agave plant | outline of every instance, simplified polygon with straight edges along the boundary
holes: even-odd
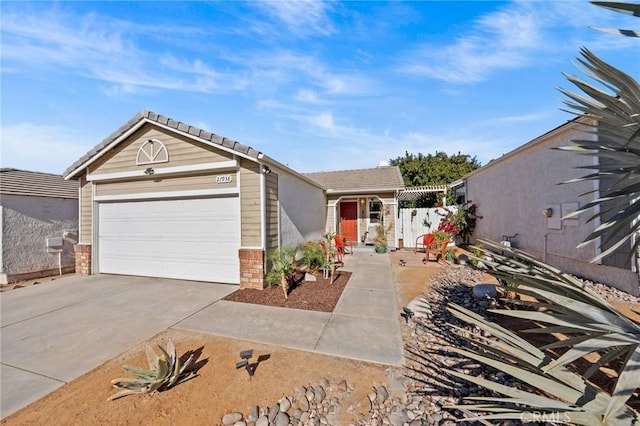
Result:
[[[155,352],[151,346],[146,345],[146,353],[149,369],[145,369],[133,366],[124,365],[122,369],[133,374],[136,377],[126,378],[120,378],[112,380],[112,385],[123,390],[111,396],[108,400],[112,400],[132,394],[147,394],[168,389],[195,376],[192,368],[194,360],[193,354],[189,356],[186,362],[181,365],[175,346],[172,341],[168,341],[166,351],[159,344],[160,356]]]
[[[564,89],[558,89],[570,99],[563,101],[569,108],[568,112],[583,118],[586,125],[590,126],[589,132],[597,136],[594,140],[573,140],[573,145],[557,148],[606,160],[589,167],[594,172],[564,183],[592,180],[600,183],[601,196],[567,217],[573,217],[597,209],[588,221],[599,219],[603,221],[579,247],[602,237],[602,245],[611,245],[594,259],[594,261],[611,254],[631,240],[633,249],[631,253],[636,252],[640,246],[640,238],[633,238],[640,230],[640,223],[637,219],[640,215],[640,121],[640,85],[634,78],[603,61],[584,47],[581,51],[582,59],[578,59],[578,67],[599,86],[593,85],[569,73],[564,73],[565,77],[583,93],[577,93]],[[593,2],[599,6],[640,17],[640,4],[608,2]],[[620,29],[619,34],[638,36],[640,32]]]
[[[578,279],[532,257],[521,251],[483,240],[482,261],[489,269],[489,273],[501,280],[518,280],[518,287],[509,289],[523,295],[531,296],[535,300],[526,302],[526,309],[511,310],[497,309],[489,312],[532,321],[542,326],[521,331],[531,333],[563,334],[568,337],[539,348],[505,328],[457,305],[450,305],[448,309],[457,318],[472,324],[494,337],[471,336],[455,328],[459,335],[471,342],[473,350],[451,349],[463,356],[474,359],[506,373],[538,391],[532,392],[512,388],[480,378],[453,371],[448,373],[505,395],[510,398],[477,398],[489,403],[449,407],[484,413],[475,419],[522,419],[528,413],[542,413],[549,420],[585,425],[631,425],[640,421],[640,414],[625,404],[640,385],[640,324],[624,316]],[[586,381],[605,363],[611,367],[619,364],[612,394]],[[594,352],[601,355],[598,361],[582,375],[571,372],[567,367],[574,361]],[[553,358],[547,349],[570,348],[557,358]],[[523,302],[506,300],[505,303],[522,304]]]
[[[484,379],[450,371],[451,375],[465,379],[492,390],[507,397],[479,398],[484,404],[458,406],[464,413],[482,413],[477,416],[466,414],[473,419],[518,419],[526,421],[537,420],[522,415],[539,412],[538,420],[585,425],[630,425],[640,423],[640,414],[627,404],[640,385],[640,324],[624,316],[577,279],[520,251],[483,240],[488,249],[482,249],[482,263],[489,266],[491,274],[503,282],[516,280],[518,286],[513,291],[534,298],[521,310],[494,310],[490,312],[531,321],[539,326],[524,332],[561,335],[558,341],[539,348],[514,333],[459,306],[452,305],[448,308],[453,315],[480,328],[494,337],[467,336],[458,329],[458,333],[471,342],[472,350],[454,349],[458,353],[500,370],[520,380],[528,390],[510,388]],[[635,79],[611,66],[586,49],[582,49],[579,64],[585,74],[595,80],[604,90],[594,86],[570,74],[564,74],[583,94],[560,89],[569,99],[565,103],[581,122],[592,126],[591,133],[597,136],[594,141],[578,140],[572,145],[561,149],[605,159],[592,166],[593,172],[571,182],[589,180],[598,181],[602,196],[585,205],[571,216],[597,209],[590,219],[603,222],[587,238],[583,244],[602,238],[603,244],[610,244],[594,261],[610,254],[631,241],[634,253],[639,249],[640,210],[640,86]],[[589,382],[589,378],[605,364],[616,372],[611,393]],[[599,353],[599,359],[582,375],[570,371],[568,365],[590,353]],[[640,17],[640,4],[608,2],[593,2],[599,6]],[[549,349],[568,348],[561,356],[554,357]],[[638,32],[625,30],[607,31],[637,37]]]

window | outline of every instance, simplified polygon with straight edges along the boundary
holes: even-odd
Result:
[[[157,140],[150,139],[142,145],[138,151],[136,160],[136,164],[139,165],[151,164],[169,162],[168,152],[165,146],[162,142]]]
[[[372,201],[369,201],[369,219],[370,223],[380,223],[382,219],[382,203],[379,201],[370,200]]]

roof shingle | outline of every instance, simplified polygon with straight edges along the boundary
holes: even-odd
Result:
[[[366,191],[395,190],[404,189],[404,183],[398,166],[383,166],[374,168],[324,172],[308,173],[304,173],[303,175],[319,183],[327,190],[331,192],[349,192]]]
[[[81,166],[95,156],[101,153],[112,143],[132,128],[142,120],[146,120],[170,127],[180,132],[194,136],[206,141],[222,146],[253,158],[258,159],[262,153],[259,151],[233,140],[226,138],[217,135],[150,111],[143,110],[133,117],[126,123],[98,144],[69,167],[62,175],[66,178],[68,177]]]
[[[2,168],[0,171],[0,194],[15,195],[34,196],[58,198],[78,199],[78,182],[65,180],[59,175],[8,168]]]

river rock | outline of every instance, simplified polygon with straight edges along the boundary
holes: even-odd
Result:
[[[326,397],[326,393],[323,387],[319,385],[314,388],[315,399],[316,403],[321,403],[325,398]]]
[[[473,288],[473,298],[480,300],[497,297],[497,290],[495,284],[476,284]]]
[[[247,419],[248,422],[254,422],[258,419],[259,415],[259,408],[258,406],[255,406],[251,407],[248,414]]]
[[[290,421],[290,417],[286,412],[280,411],[275,418],[275,421],[272,423],[276,426],[286,426],[288,425]]]
[[[429,303],[424,296],[420,296],[415,298],[406,305],[406,308],[412,311],[414,318],[428,318],[432,314]]]
[[[279,408],[281,412],[287,412],[291,407],[291,403],[289,399],[285,397],[286,398],[282,398],[279,402]]]
[[[299,408],[304,412],[308,412],[310,408],[309,402],[306,396],[304,395],[303,395],[299,398],[298,402],[299,404]]]
[[[228,413],[223,416],[222,421],[223,425],[232,425],[239,421],[243,419],[243,414],[238,412],[230,412],[232,413]]]

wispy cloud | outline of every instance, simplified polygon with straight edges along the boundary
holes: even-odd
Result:
[[[200,59],[189,60],[143,48],[141,39],[152,36],[164,39],[166,28],[152,31],[146,26],[94,14],[78,15],[47,11],[39,13],[23,14],[17,12],[4,13],[2,30],[3,40],[2,59],[10,65],[3,70],[10,72],[13,63],[29,64],[32,72],[38,70],[59,73],[69,73],[114,84],[104,92],[113,95],[136,92],[140,87],[209,93],[243,89],[247,84],[246,75],[237,71],[218,71]],[[175,33],[178,40],[180,32],[193,35],[196,31],[183,28]]]
[[[450,45],[439,46],[427,44],[419,47],[411,53],[411,59],[401,66],[401,70],[407,73],[457,83],[472,83],[482,81],[496,69],[518,68],[526,65],[528,61],[526,51],[536,48],[541,40],[540,32],[534,15],[528,7],[520,7],[508,6],[494,13],[482,16],[474,23],[467,33],[460,36]]]
[[[535,61],[548,62],[554,54],[560,53],[565,61],[567,51],[575,51],[586,42],[593,46],[597,43],[600,47],[612,47],[615,42],[620,43],[620,40],[604,39],[593,32],[593,38],[586,40],[573,34],[585,34],[585,27],[610,19],[603,16],[601,10],[584,2],[545,2],[543,7],[539,2],[517,1],[505,5],[493,12],[484,15],[475,20],[470,26],[451,43],[446,45],[422,44],[410,51],[399,67],[400,71],[417,76],[440,80],[453,83],[475,83],[486,80],[494,73],[501,70],[529,67]]]
[[[255,2],[254,5],[263,11],[268,15],[276,19],[278,28],[271,27],[281,34],[285,33],[300,36],[314,35],[327,36],[336,33],[337,29],[333,24],[329,16],[329,12],[333,11],[334,3],[320,0],[299,0],[295,1],[267,1]]]

